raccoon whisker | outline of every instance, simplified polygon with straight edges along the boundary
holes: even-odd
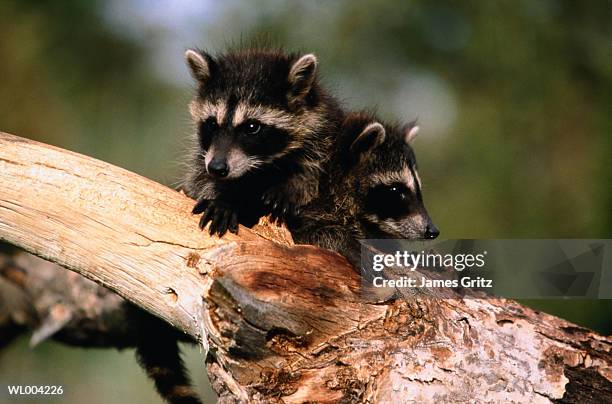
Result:
[[[257,158],[249,157],[247,160],[247,169],[252,170],[256,170],[262,167],[264,162]]]
[[[257,163],[252,163],[248,165],[248,169],[251,170],[257,170],[262,168],[262,165]]]

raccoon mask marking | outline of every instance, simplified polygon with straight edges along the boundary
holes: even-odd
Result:
[[[221,236],[227,231],[237,232],[239,223],[248,226],[255,224],[262,215],[271,214],[273,220],[283,221],[316,196],[322,161],[327,158],[332,137],[338,132],[343,114],[336,101],[325,93],[316,81],[317,59],[311,54],[301,56],[266,50],[244,50],[213,57],[203,52],[188,50],[186,54],[187,64],[198,86],[197,95],[190,105],[190,112],[196,125],[197,151],[193,159],[192,170],[185,182],[186,193],[198,201],[192,213],[203,214],[199,225],[203,228],[210,222],[209,233]]]
[[[265,123],[261,120],[248,118],[238,122],[227,115],[236,110],[230,104],[230,108],[219,108],[227,113],[221,120],[212,115],[201,121],[198,127],[198,140],[204,159],[204,165],[208,174],[218,180],[230,180],[240,178],[249,171],[258,168],[262,164],[280,156],[287,148],[290,136],[287,131],[269,123]]]

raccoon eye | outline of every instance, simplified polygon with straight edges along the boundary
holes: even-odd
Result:
[[[249,121],[242,125],[242,130],[245,134],[250,135],[254,135],[260,132],[261,128],[261,124],[255,121]]]
[[[389,193],[395,195],[393,196],[402,200],[406,200],[408,195],[407,196],[407,191],[405,187],[401,186],[393,185],[388,188]]]
[[[216,119],[217,118],[211,117],[210,117],[200,123],[200,125],[199,129],[201,133],[210,133],[216,130],[218,126]]]
[[[408,213],[411,208],[410,195],[408,190],[404,184],[393,184],[391,185],[379,185],[374,187],[368,191],[365,202],[366,209],[382,218],[398,218]]]

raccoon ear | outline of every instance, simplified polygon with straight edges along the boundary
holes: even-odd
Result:
[[[316,76],[317,62],[316,56],[312,54],[308,54],[303,56],[292,65],[288,76],[289,88],[288,99],[290,104],[302,102],[311,89]]]
[[[407,125],[404,129],[404,138],[406,144],[410,143],[417,135],[420,129],[421,128],[417,125],[413,123],[414,124]]]
[[[204,83],[210,78],[211,72],[211,65],[212,59],[209,55],[200,53],[200,52],[190,49],[185,52],[185,58],[191,74],[194,79],[200,83]]]
[[[350,147],[350,152],[361,158],[363,158],[378,146],[384,142],[386,135],[384,127],[379,122],[375,122],[368,124],[352,143]]]

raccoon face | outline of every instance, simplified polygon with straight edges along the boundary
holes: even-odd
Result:
[[[369,123],[351,145],[351,150],[357,157],[357,169],[360,178],[358,186],[359,203],[363,210],[362,218],[366,227],[378,236],[414,239],[434,239],[439,235],[439,231],[433,223],[424,205],[421,190],[421,182],[418,174],[414,153],[409,144],[418,131],[418,127],[411,124],[402,129],[387,126],[387,131],[380,123]]]
[[[220,179],[233,179],[241,177],[247,172],[255,169],[268,161],[270,157],[282,152],[288,145],[290,136],[286,131],[274,126],[266,124],[259,120],[253,119],[248,119],[241,122],[235,122],[219,121],[215,116],[211,116],[199,122],[197,135],[206,171],[213,177]]]
[[[201,156],[200,163],[212,178],[227,180],[237,179],[263,165],[270,164],[291,152],[302,147],[304,138],[315,131],[320,119],[316,113],[316,98],[319,90],[315,81],[317,61],[313,54],[300,57],[267,51],[246,51],[221,56],[216,59],[205,53],[189,50],[185,54],[193,78],[198,82],[198,95],[190,106],[190,112],[197,125],[197,135]]]

